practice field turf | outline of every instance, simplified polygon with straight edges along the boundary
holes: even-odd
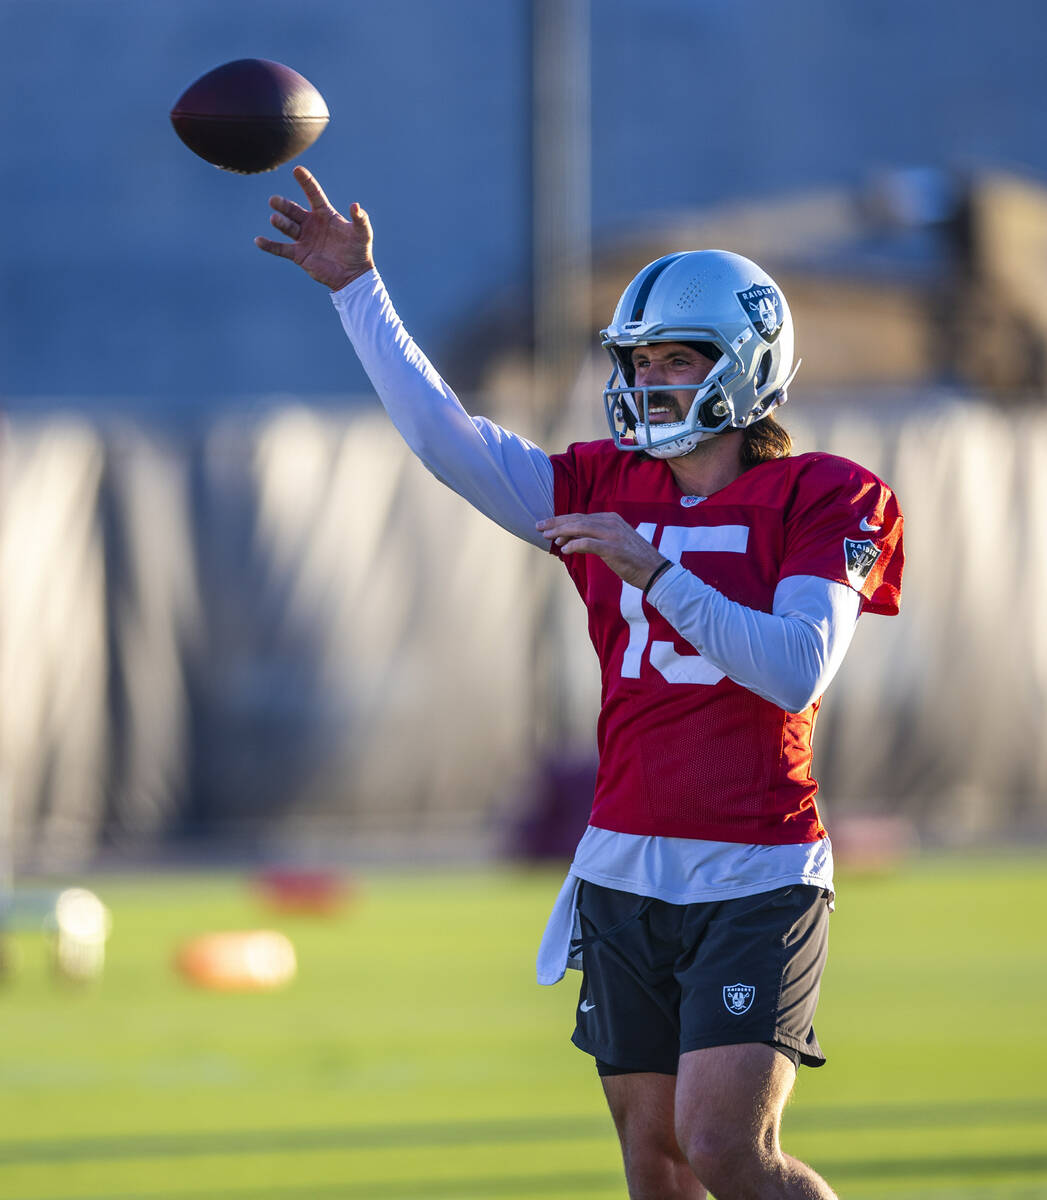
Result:
[[[9,1200],[368,1198],[383,1200],[624,1197],[618,1150],[590,1060],[568,1044],[578,976],[548,990],[533,982],[533,954],[559,875],[501,869],[363,873],[355,901],[336,917],[281,917],[266,911],[244,878],[207,876],[87,880],[113,910],[114,926],[104,980],[86,989],[57,985],[47,970],[42,937],[21,934],[23,963],[0,993],[4,1028],[0,1067],[0,1195]],[[818,1030],[831,1061],[823,1070],[803,1072],[785,1120],[784,1145],[822,1170],[842,1196],[977,1200],[1047,1197],[1046,856],[915,859],[889,877],[842,878]],[[278,993],[238,995],[193,990],[171,968],[175,947],[203,930],[281,928],[297,946],[300,968],[296,982]]]

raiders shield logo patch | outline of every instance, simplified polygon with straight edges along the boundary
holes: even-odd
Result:
[[[855,540],[844,538],[844,546],[846,575],[852,587],[860,591],[870,571],[882,552],[869,540]]]
[[[772,285],[755,285],[748,289],[734,293],[756,331],[765,342],[772,343],[778,338],[784,319],[784,310],[781,296]]]
[[[735,1015],[741,1015],[745,1013],[751,1008],[755,995],[755,986],[739,983],[723,986],[723,1001],[728,1011]]]

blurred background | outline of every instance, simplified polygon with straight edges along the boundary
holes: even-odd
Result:
[[[227,59],[258,55],[293,65],[324,93],[332,124],[305,158],[337,207],[361,200],[376,224],[376,258],[406,324],[467,405],[555,449],[604,432],[599,392],[607,368],[593,336],[640,265],[669,250],[717,245],[753,256],[778,277],[793,305],[803,365],[783,417],[801,450],[820,447],[860,460],[895,485],[907,517],[907,572],[902,616],[867,620],[822,710],[816,756],[826,816],[902,818],[929,845],[1040,838],[1047,830],[1047,626],[1041,609],[1047,589],[1047,145],[1039,3],[905,3],[746,5],[719,0],[465,0],[350,5],[326,0],[0,0],[4,224],[0,250],[0,680],[0,754],[7,872],[155,861],[334,861],[568,854],[587,817],[598,681],[581,606],[561,571],[474,514],[411,459],[385,421],[321,287],[255,248],[272,191],[294,192],[289,166],[257,178],[225,174],[190,155],[171,130],[167,110],[192,79]]]
[[[296,0],[0,0],[0,196],[0,1002],[8,1032],[0,1052],[0,1192],[11,1200],[611,1198],[624,1191],[615,1137],[588,1058],[567,1048],[578,986],[534,987],[533,952],[591,799],[599,680],[582,607],[561,568],[476,515],[409,456],[378,405],[321,286],[255,248],[273,192],[296,193],[291,170],[240,178],[197,160],[174,135],[167,112],[191,81],[229,59],[269,57],[301,71],[326,97],[332,123],[304,159],[341,209],[358,199],[374,218],[377,261],[408,328],[467,404],[554,451],[606,432],[599,392],[610,368],[594,337],[638,267],[668,251],[718,245],[758,259],[790,296],[803,364],[782,417],[800,451],[821,448],[861,461],[894,485],[906,515],[906,576],[899,618],[866,617],[820,712],[815,765],[840,867],[840,894],[817,1028],[831,1067],[800,1074],[785,1141],[851,1200],[1041,1200],[1047,1193],[1043,924],[1047,822],[1047,155],[1042,4],[1033,0],[746,4],[731,0]]]

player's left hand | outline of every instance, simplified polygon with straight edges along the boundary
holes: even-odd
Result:
[[[589,553],[598,555],[627,583],[643,588],[653,573],[665,560],[659,552],[617,513],[600,513],[584,514],[575,513],[555,516],[537,522],[536,528],[564,554]]]

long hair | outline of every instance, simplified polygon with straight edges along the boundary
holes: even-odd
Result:
[[[789,457],[792,452],[792,440],[788,432],[775,418],[772,412],[747,427],[743,430],[743,441],[740,453],[743,468],[747,469],[771,460]]]

